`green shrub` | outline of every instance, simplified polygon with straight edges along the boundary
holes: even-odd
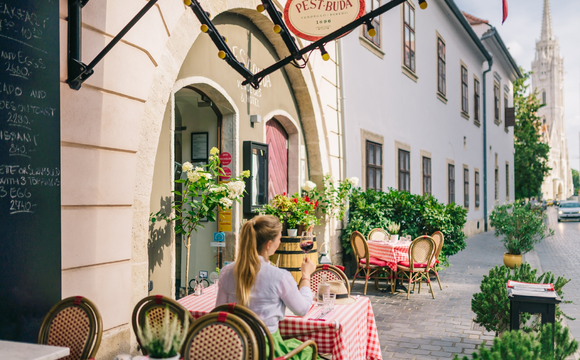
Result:
[[[552,345],[552,324],[543,325],[539,334],[527,333],[516,330],[504,333],[501,337],[496,337],[492,347],[488,349],[482,346],[476,352],[472,353],[472,359],[491,360],[563,360],[577,351],[578,347],[578,342],[570,338],[568,328],[563,327],[559,322],[555,323],[554,343]],[[455,355],[454,360],[460,360],[459,356]],[[464,356],[461,360],[468,360],[468,356]]]
[[[546,223],[547,215],[543,213],[540,209],[533,209],[527,205],[522,205],[517,203],[495,207],[490,215],[490,225],[495,228],[495,237],[503,235],[502,242],[509,254],[517,255],[524,254],[532,250],[534,246],[546,237],[554,234],[553,230],[549,229]]]
[[[552,272],[547,272],[539,276],[536,275],[537,270],[532,270],[529,264],[523,263],[521,267],[516,267],[513,271],[509,268],[503,265],[500,267],[496,266],[489,271],[489,275],[484,275],[483,280],[480,285],[480,292],[473,294],[473,298],[471,301],[471,307],[476,316],[474,321],[484,327],[488,331],[493,331],[499,334],[509,329],[510,321],[510,303],[508,298],[506,285],[508,280],[512,280],[530,283],[553,283],[558,295],[563,299],[563,293],[562,289],[570,280],[560,276],[556,280]],[[530,315],[526,313],[520,313],[521,323],[525,323],[530,319]],[[556,304],[556,317],[564,316],[569,319],[560,309]]]
[[[399,232],[402,236],[410,235],[413,239],[421,235],[430,235],[437,231],[441,231],[446,239],[440,257],[440,261],[447,262],[446,258],[464,249],[466,245],[463,230],[466,220],[467,212],[465,208],[456,204],[444,205],[432,196],[424,196],[396,190],[391,188],[386,192],[371,190],[363,191],[359,188],[354,190],[350,197],[349,223],[342,233],[342,244],[347,254],[351,252],[350,237],[354,231],[358,231],[366,236],[372,229],[378,227],[386,229],[390,222],[399,223],[401,227]]]

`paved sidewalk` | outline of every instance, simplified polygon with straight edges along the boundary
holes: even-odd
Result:
[[[479,284],[493,266],[503,264],[504,246],[491,232],[471,236],[467,241],[467,248],[449,260],[452,266],[440,273],[443,290],[440,290],[436,281],[432,283],[436,299],[432,299],[428,286],[422,286],[422,294],[411,294],[410,300],[406,300],[406,293],[391,294],[374,291],[374,282],[369,283],[367,294],[371,299],[374,311],[384,358],[413,359],[450,359],[456,354],[470,354],[486,339],[490,344],[495,334],[476,327],[471,320],[476,316],[471,310],[471,302],[472,294],[479,291]],[[358,279],[351,293],[362,294],[365,282]],[[385,287],[384,283],[379,286]]]

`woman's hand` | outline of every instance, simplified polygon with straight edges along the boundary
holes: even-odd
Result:
[[[302,277],[305,278],[310,278],[310,275],[314,272],[316,268],[316,264],[313,263],[308,257],[304,257],[301,266]]]

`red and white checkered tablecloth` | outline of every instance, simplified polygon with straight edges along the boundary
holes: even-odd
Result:
[[[392,269],[393,271],[397,271],[397,263],[403,261],[409,261],[408,253],[411,242],[404,242],[400,241],[396,243],[386,242],[373,240],[369,240],[367,243],[369,249],[369,253],[370,257],[374,257],[387,262],[388,267]]]
[[[382,360],[382,355],[374,315],[370,300],[366,297],[357,297],[356,302],[348,305],[336,305],[334,310],[325,316],[323,320],[313,320],[320,314],[321,309],[314,305],[304,317],[287,316],[279,325],[280,333],[283,338],[296,338],[302,341],[313,339],[317,344],[319,353],[331,353],[334,360]],[[217,294],[215,285],[204,289],[204,294],[200,296],[190,295],[177,301],[189,310],[195,319],[209,313],[215,306]]]

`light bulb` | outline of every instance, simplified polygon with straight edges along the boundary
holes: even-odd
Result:
[[[424,10],[428,7],[427,1],[425,0],[421,1],[419,1],[419,7]]]
[[[209,31],[209,27],[205,24],[202,24],[200,28],[200,29],[203,33],[207,33]]]
[[[218,56],[220,59],[224,59],[226,58],[226,54],[225,51],[221,50],[218,52]]]
[[[261,13],[262,12],[266,9],[265,8],[263,4],[261,4],[257,6],[256,9],[257,11]]]
[[[369,36],[372,37],[376,36],[376,30],[374,28],[370,28],[369,30],[368,28],[368,32],[367,30]]]
[[[223,37],[224,42],[227,43],[227,38],[225,37]]]
[[[330,55],[328,53],[324,53],[323,55],[322,53],[322,58],[324,61],[328,61],[330,59]]]
[[[183,0],[183,1],[186,6],[190,6],[191,4],[191,0]]]
[[[280,33],[282,30],[281,26],[277,24],[275,26],[274,24],[273,31],[276,33]]]

